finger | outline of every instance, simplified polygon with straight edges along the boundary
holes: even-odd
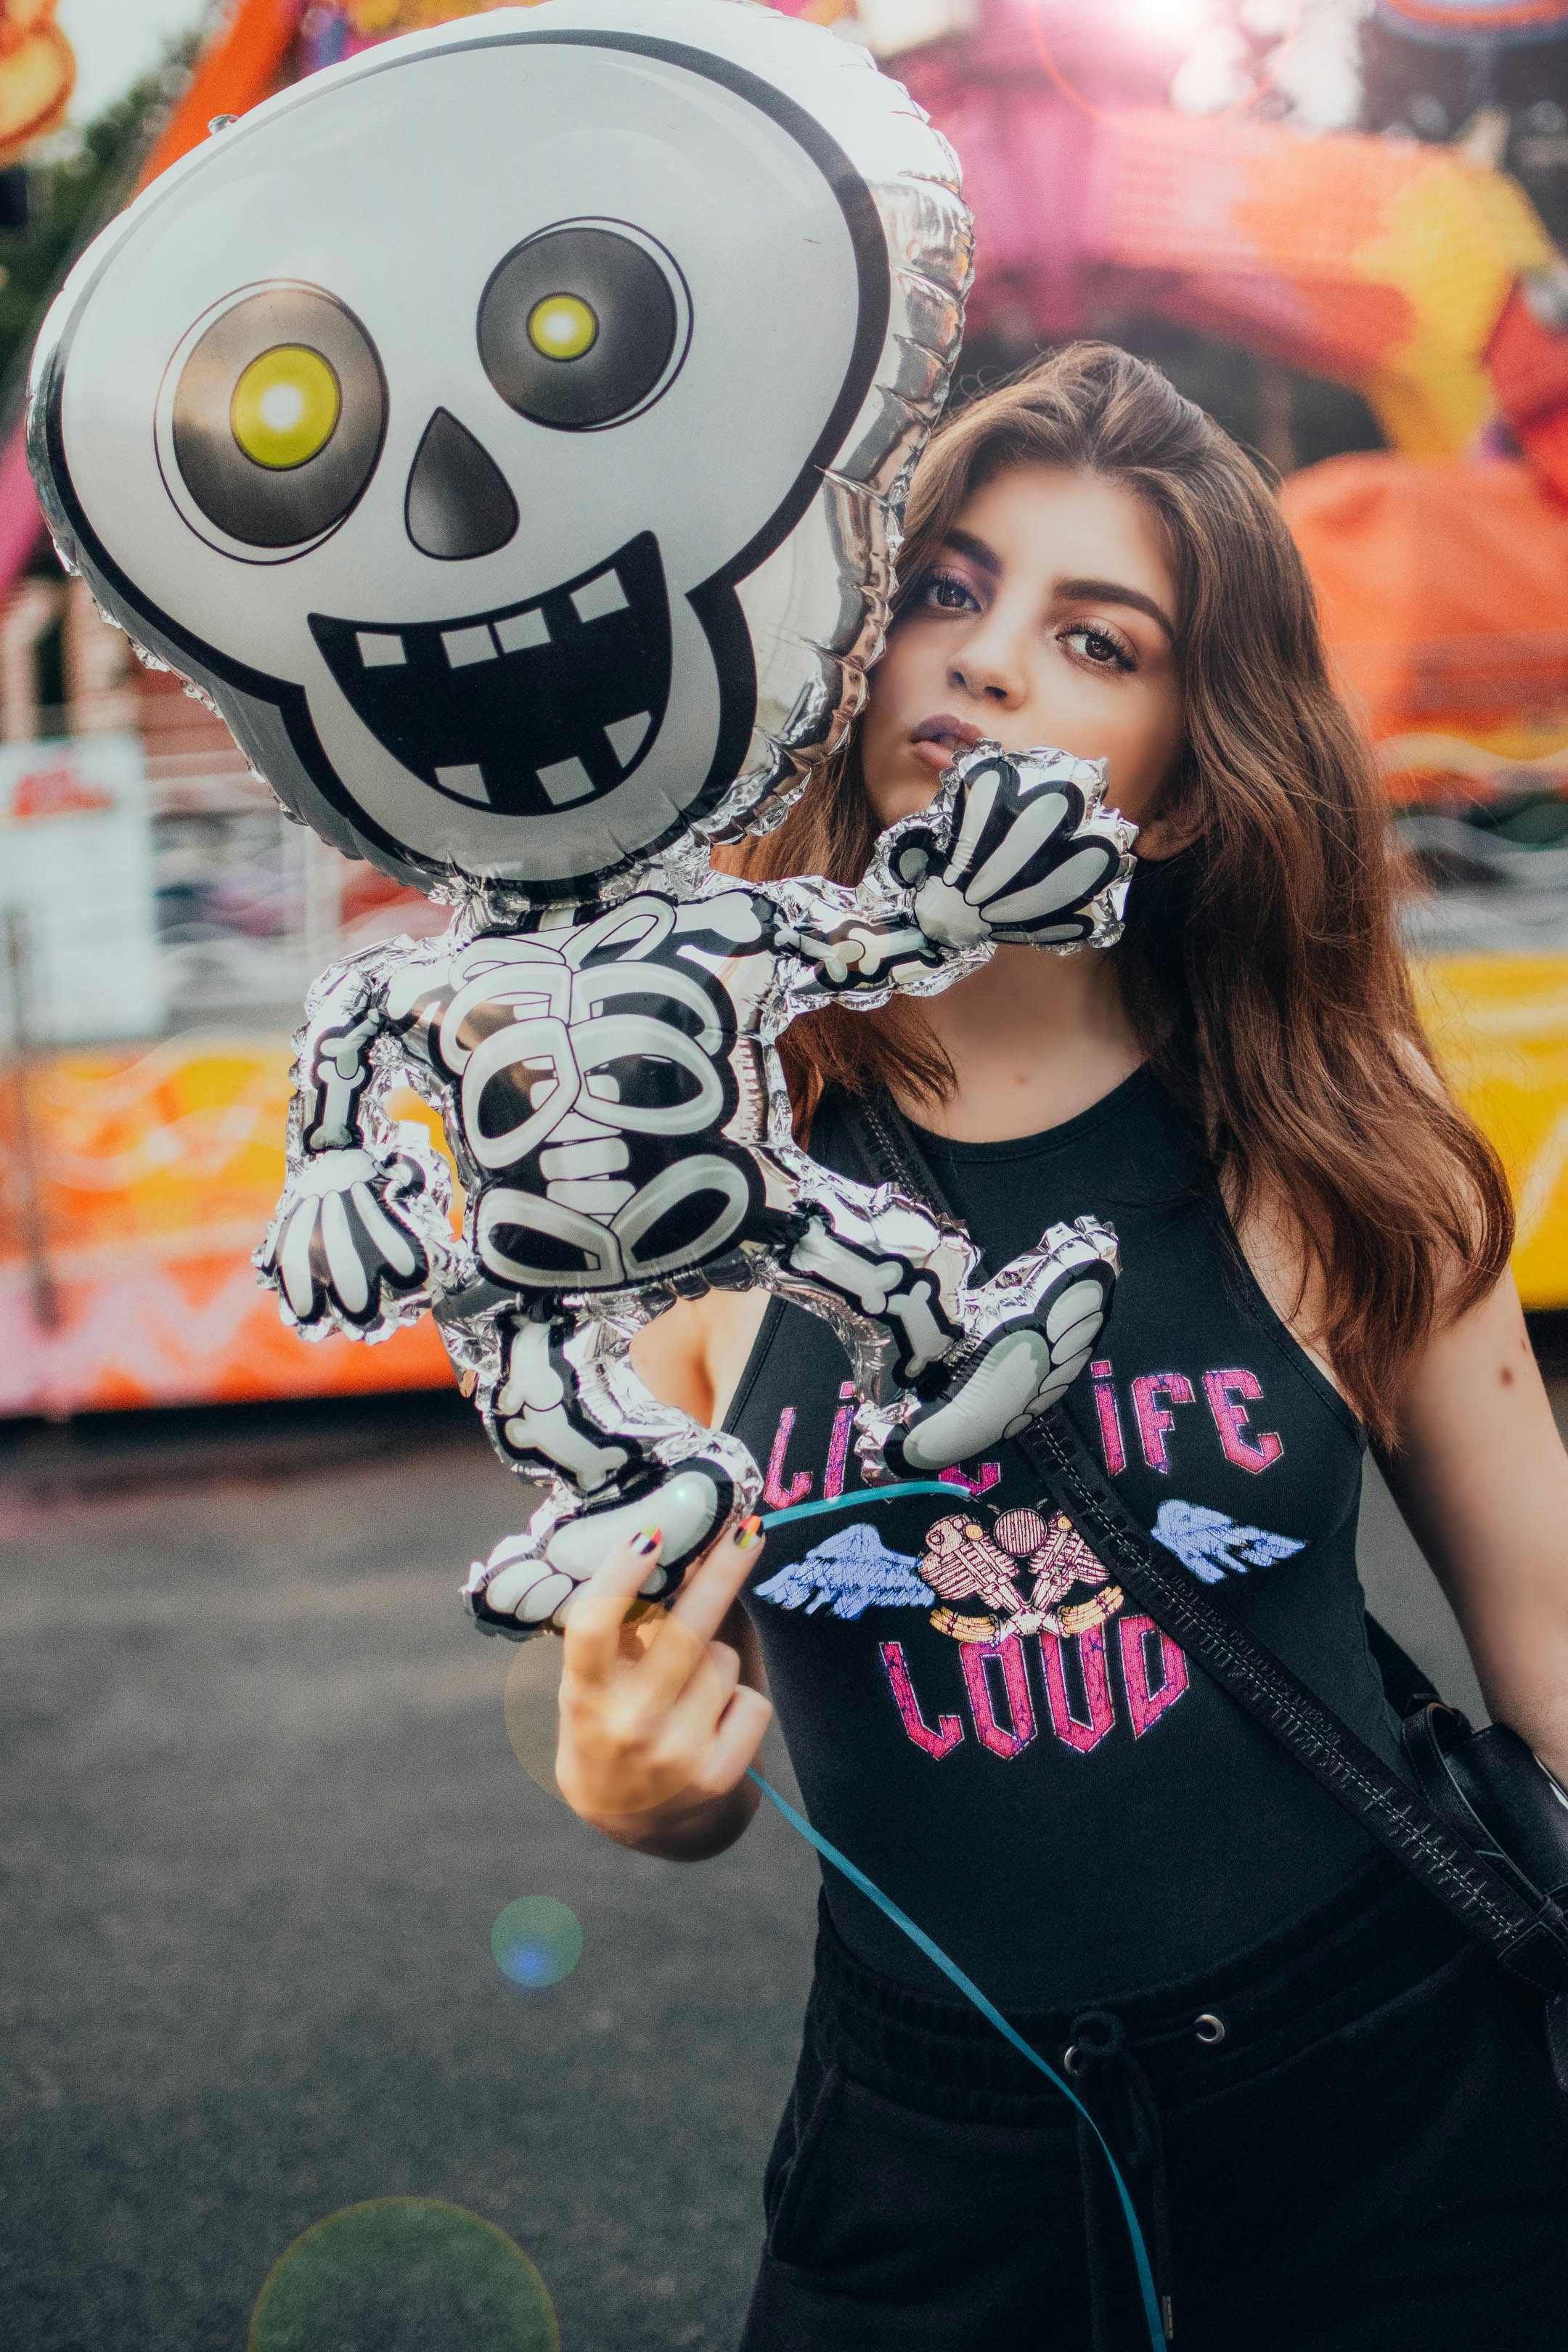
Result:
[[[564,1634],[563,1677],[581,1684],[602,1685],[622,1664],[622,1634],[642,1584],[660,1557],[661,1540],[657,1528],[643,1531],[612,1550],[559,1613]]]
[[[556,1779],[572,1803],[584,1799],[591,1811],[629,1815],[685,1801],[710,1752],[728,1695],[721,1688],[721,1664],[703,1650],[696,1671],[674,1704],[648,1707],[646,1672],[642,1665],[622,1673],[605,1690],[585,1692],[570,1703],[563,1683]]]
[[[730,1696],[711,1658],[704,1653],[700,1666],[674,1703],[644,1727],[647,1754],[670,1772],[684,1759],[683,1786],[703,1768]]]
[[[739,1684],[741,1673],[740,1653],[731,1644],[714,1641],[708,1645],[708,1655],[716,1673],[718,1689],[724,1703]]]
[[[719,1731],[740,1678],[740,1657],[729,1645],[715,1644],[702,1654],[698,1668],[676,1702],[654,1720],[641,1727],[645,1738],[637,1754],[649,1786],[658,1788],[663,1802],[701,1792]]]
[[[696,1570],[689,1572],[671,1605],[669,1614],[705,1644],[714,1636],[760,1559],[765,1540],[760,1519],[754,1515],[731,1529],[704,1554]]]
[[[773,1705],[764,1695],[742,1684],[730,1696],[699,1778],[692,1783],[692,1793],[707,1799],[727,1794],[736,1787],[760,1753],[763,1740],[773,1713]]]
[[[706,1708],[705,1736],[710,1736],[723,1704],[740,1679],[741,1664],[739,1652],[724,1642],[701,1643],[687,1624],[674,1622],[669,1611],[651,1609],[622,1640],[622,1671],[615,1683],[615,1703],[609,1710],[623,1736],[654,1741],[664,1738],[668,1724],[679,1715],[683,1724]],[[595,1705],[605,1707],[603,1690],[594,1693]],[[640,1658],[632,1648],[633,1640],[641,1651]]]
[[[623,1719],[653,1745],[667,1753],[683,1745],[700,1756],[715,1734],[726,1703],[740,1681],[740,1654],[727,1643],[695,1644],[686,1629],[665,1627],[658,1638],[670,1656],[690,1662],[687,1677],[655,1713],[640,1712],[648,1685],[640,1673],[625,1686],[637,1712]]]

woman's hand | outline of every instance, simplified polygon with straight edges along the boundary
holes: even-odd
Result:
[[[718,1542],[688,1574],[669,1608],[637,1608],[637,1591],[660,1555],[656,1530],[609,1554],[566,1610],[555,1779],[572,1810],[618,1842],[670,1859],[701,1859],[731,1844],[752,1817],[758,1795],[743,1776],[757,1753],[773,1709],[762,1692],[755,1644],[736,1597],[757,1560],[763,1538],[754,1517]]]

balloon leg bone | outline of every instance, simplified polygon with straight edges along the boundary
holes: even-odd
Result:
[[[650,1600],[670,1590],[688,1563],[754,1503],[761,1483],[746,1452],[731,1441],[710,1441],[707,1457],[695,1457],[661,1485],[650,1486],[632,1499],[587,1513],[574,1507],[565,1491],[544,1503],[523,1533],[501,1539],[484,1562],[475,1562],[464,1589],[465,1601],[480,1631],[521,1641],[562,1627],[565,1607],[605,1557],[636,1535],[657,1527],[662,1534],[661,1561],[650,1570],[639,1591]]]
[[[867,1475],[926,1476],[976,1456],[1020,1431],[1057,1402],[1082,1369],[1103,1327],[1118,1267],[1116,1236],[1108,1227],[1088,1217],[1047,1229],[1038,1251],[1013,1262],[988,1283],[967,1295],[961,1307],[968,1335],[935,1371],[891,1404],[862,1407],[857,1449]]]

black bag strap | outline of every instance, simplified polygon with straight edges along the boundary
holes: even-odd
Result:
[[[1551,1900],[1535,1905],[1450,1832],[1428,1804],[1264,1643],[1236,1622],[1136,1521],[1058,1404],[1014,1440],[1058,1507],[1139,1607],[1278,1741],[1443,1904],[1510,1972],[1550,1994],[1568,1990],[1568,1916]],[[905,1121],[889,1098],[858,1098],[846,1106],[849,1136],[873,1182],[890,1183],[951,1217],[952,1213]],[[1415,1700],[1429,1690],[1426,1678],[1384,1631],[1368,1624],[1380,1665],[1386,1656],[1394,1669],[1391,1696],[1403,1683]]]

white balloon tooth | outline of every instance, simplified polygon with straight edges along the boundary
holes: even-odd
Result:
[[[498,620],[494,625],[495,636],[503,654],[532,650],[551,643],[551,632],[548,621],[542,606],[533,606]]]
[[[444,790],[478,803],[489,803],[489,796],[481,766],[470,764],[437,767],[435,772],[437,782]]]
[[[407,657],[402,635],[396,633],[361,631],[356,633],[356,644],[363,666],[368,668],[404,666]]]
[[[651,723],[651,715],[642,711],[632,718],[607,722],[605,732],[622,768],[628,768],[642,748]]]
[[[595,790],[593,780],[580,759],[573,757],[540,769],[537,772],[540,784],[552,805],[557,807],[569,805],[592,794]]]
[[[618,574],[613,567],[607,567],[573,593],[572,602],[579,619],[586,624],[628,608],[628,598]]]
[[[497,647],[488,623],[442,632],[442,643],[449,665],[454,669],[497,658]]]

